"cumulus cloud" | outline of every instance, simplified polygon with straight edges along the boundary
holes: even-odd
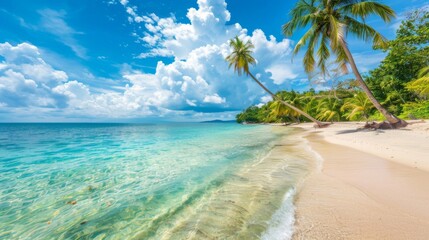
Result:
[[[226,42],[231,38],[237,35],[245,34],[246,30],[241,27],[238,23],[233,25],[225,25],[230,19],[230,13],[226,8],[226,4],[224,0],[198,0],[198,9],[192,8],[188,9],[187,17],[191,23],[178,23],[174,17],[161,18],[153,13],[147,16],[142,17],[142,21],[147,31],[141,39],[143,41],[149,45],[156,47],[148,53],[144,53],[139,56],[142,58],[160,56],[171,56],[180,59],[186,59],[187,55],[193,50],[200,47],[208,45],[220,45]],[[136,15],[132,12],[129,12],[127,7],[128,14],[134,19]],[[161,53],[159,55],[153,54],[157,52]]]
[[[64,99],[60,97],[56,98],[54,93],[50,90],[52,86],[55,86],[67,80],[68,77],[66,73],[62,71],[55,70],[40,57],[40,53],[36,47],[28,43],[24,43],[14,46],[8,43],[0,44],[0,55],[5,59],[1,62],[0,73],[0,101],[3,107],[8,106],[14,107],[33,106],[41,107],[60,106],[64,106]]]
[[[38,108],[39,114],[49,114],[60,111],[65,116],[104,117],[108,118],[129,117],[130,114],[139,117],[163,113],[161,105],[171,96],[159,88],[159,84],[154,80],[153,75],[147,75],[136,73],[125,75],[124,79],[129,81],[132,87],[126,86],[123,92],[106,91],[98,94],[92,93],[89,86],[75,80],[70,80],[65,72],[54,69],[44,61],[37,47],[28,43],[24,43],[13,46],[8,43],[2,43],[0,47],[0,55],[4,59],[0,64],[0,107],[3,111],[12,109],[19,113],[21,109],[27,109],[29,113]]]
[[[249,105],[257,103],[261,96],[265,94],[257,85],[244,77],[236,76],[225,61],[225,57],[230,53],[229,40],[237,35],[245,41],[249,40],[255,45],[254,54],[258,64],[251,69],[268,87],[276,89],[287,80],[298,76],[290,63],[291,41],[286,39],[279,41],[274,36],[266,36],[262,30],[258,29],[250,34],[239,23],[227,24],[231,17],[224,0],[197,0],[198,8],[190,8],[187,13],[188,23],[177,22],[174,16],[162,18],[153,13],[142,17],[145,31],[140,34],[140,38],[149,50],[140,54],[139,58],[158,57],[174,57],[173,63],[166,65],[162,62],[158,64],[155,76],[162,83],[162,87],[178,94],[175,104],[167,104],[169,108],[182,109],[192,109],[202,111],[209,109],[214,111],[227,110],[240,110]],[[130,6],[128,3],[126,10],[131,17],[135,17],[134,13],[127,10]]]
[[[260,99],[261,103],[263,103],[264,104],[270,102],[268,101],[272,101],[272,97],[269,95],[264,95],[266,96],[262,96]]]
[[[271,77],[274,81],[274,83],[279,85],[283,83],[287,80],[295,79],[298,75],[298,74],[292,72],[291,70],[284,66],[279,64],[280,65],[274,65],[266,69],[266,73],[267,72],[271,73],[272,77]]]
[[[198,0],[198,8],[190,8],[187,13],[188,23],[180,23],[173,17],[161,18],[154,14],[139,15],[138,9],[126,0],[119,1],[131,19],[130,23],[144,26],[144,32],[140,33],[140,38],[150,50],[139,54],[141,58],[162,56],[175,58],[169,65],[159,60],[154,74],[145,73],[136,69],[128,68],[122,72],[122,79],[117,79],[128,83],[121,89],[94,92],[91,87],[75,79],[70,79],[65,72],[55,69],[44,61],[37,47],[26,43],[13,46],[8,43],[2,44],[0,55],[6,59],[0,64],[0,102],[0,108],[12,107],[12,101],[6,101],[4,91],[16,99],[25,98],[21,106],[60,110],[66,115],[114,118],[145,117],[170,117],[176,119],[187,118],[232,118],[237,112],[251,105],[270,100],[264,91],[247,76],[238,77],[229,67],[224,58],[230,53],[229,40],[237,35],[245,41],[250,40],[255,45],[254,53],[257,63],[251,70],[262,82],[275,91],[285,87],[279,86],[287,80],[295,77],[296,73],[290,62],[291,43],[288,39],[278,40],[272,36],[266,36],[262,30],[255,30],[250,34],[239,24],[227,24],[231,17],[224,0]],[[6,89],[6,85],[12,86],[9,82],[20,83],[12,89]]]
[[[216,104],[225,103],[225,98],[221,98],[218,94],[213,94],[215,95],[209,95],[204,97],[203,102],[208,103],[214,103]]]
[[[208,83],[201,77],[192,78],[176,71],[174,67],[159,62],[157,68],[157,74],[147,74],[134,70],[124,71],[123,80],[129,83],[120,91],[105,91],[101,93],[94,93],[89,86],[76,80],[70,80],[66,73],[55,69],[44,61],[37,46],[25,43],[14,46],[8,43],[2,43],[0,47],[0,56],[4,59],[0,64],[0,109],[18,108],[23,109],[38,109],[45,114],[50,112],[61,111],[66,116],[77,116],[115,118],[146,117],[184,116],[183,110],[190,110],[185,107],[197,107],[199,102],[207,106],[224,103],[225,99],[214,93]],[[172,81],[180,75],[181,81]]]

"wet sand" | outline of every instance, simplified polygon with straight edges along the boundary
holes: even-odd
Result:
[[[413,125],[404,130],[369,132],[354,132],[356,123],[332,125],[328,130],[322,129],[312,129],[310,124],[302,127],[308,131],[307,138],[310,142],[311,147],[324,159],[321,171],[314,171],[301,185],[295,201],[296,211],[296,218],[294,239],[429,239],[429,173],[426,168],[429,158],[425,158],[425,154],[429,154],[429,124],[425,123]],[[380,152],[373,152],[378,148]],[[367,148],[361,146],[372,146]]]

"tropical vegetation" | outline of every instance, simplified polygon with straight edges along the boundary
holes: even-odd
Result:
[[[358,30],[358,25],[350,30],[365,39],[376,40],[382,44],[375,44],[375,48],[386,52],[386,56],[378,67],[362,76],[362,81],[356,75],[354,80],[346,76],[335,82],[333,87],[320,86],[325,90],[316,92],[313,88],[305,92],[287,91],[279,91],[275,96],[274,100],[263,105],[252,106],[237,115],[237,122],[297,122],[308,121],[302,115],[292,109],[280,104],[279,99],[283,102],[293,104],[320,121],[382,120],[386,119],[386,115],[374,103],[373,98],[391,115],[398,119],[429,118],[429,11],[423,9],[408,14],[399,27],[395,39],[387,41],[366,25],[363,30]],[[329,26],[327,22],[316,22],[319,18],[307,16],[315,13],[313,9],[308,15],[308,6],[299,7],[305,3],[319,4],[318,8],[322,7],[325,1],[308,1],[300,0],[293,12],[299,20],[292,20],[283,27],[288,35],[294,29],[302,26],[306,23],[314,23],[309,31],[297,45],[296,51],[305,45],[309,46],[304,58],[304,66],[309,73],[319,69],[322,75],[334,75],[332,69],[327,61],[330,56],[329,47],[335,56],[340,69],[351,63],[347,57],[340,43],[333,43],[332,37],[335,41],[344,41],[334,36],[328,35],[326,31],[338,31]],[[340,1],[330,1],[339,4],[330,9],[326,9],[323,11],[332,11],[341,7],[347,13],[363,14],[363,12],[371,13],[376,11],[364,4],[370,2],[379,8],[377,14],[387,21],[392,15],[388,7],[384,7],[373,1]],[[318,60],[317,65],[313,54],[317,46],[318,48],[315,55]],[[340,25],[345,24],[338,20],[331,23]],[[345,2],[353,3],[354,8],[345,4]],[[346,17],[335,17],[345,22]],[[368,89],[362,89],[362,82]],[[320,42],[326,43],[330,42],[329,46]]]
[[[348,35],[353,35],[360,39],[372,43],[374,47],[383,48],[387,46],[387,40],[378,32],[367,23],[367,18],[374,15],[380,17],[383,21],[388,22],[395,17],[395,13],[389,6],[382,4],[375,0],[368,1],[360,0],[299,0],[291,12],[292,19],[283,26],[283,32],[285,36],[291,36],[297,29],[301,28],[310,27],[307,31],[295,46],[294,53],[297,54],[302,47],[306,46],[306,52],[303,60],[305,72],[314,72],[317,66],[324,73],[327,71],[326,64],[333,52],[336,58],[336,62],[346,75],[348,71],[347,65],[350,65],[358,83],[369,99],[377,109],[387,120],[392,126],[405,126],[406,122],[400,119],[383,107],[375,97],[364,81],[357,67],[354,59],[349,49],[346,38]]]
[[[309,115],[292,104],[284,101],[280,98],[279,98],[268,89],[250,72],[249,65],[252,65],[256,63],[255,59],[252,56],[252,49],[254,48],[253,44],[249,41],[246,42],[242,41],[238,36],[230,40],[230,46],[232,50],[231,54],[226,57],[226,59],[229,63],[229,67],[234,66],[234,71],[238,73],[238,75],[242,75],[244,73],[249,76],[262,88],[268,93],[272,96],[272,98],[289,108],[310,120],[314,122],[318,127],[322,127],[324,124]]]

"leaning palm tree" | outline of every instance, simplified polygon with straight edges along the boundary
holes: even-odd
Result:
[[[347,34],[353,34],[363,40],[372,42],[374,46],[381,47],[386,47],[387,41],[383,36],[365,22],[366,18],[371,15],[376,15],[382,18],[383,21],[388,22],[395,16],[394,11],[389,7],[374,0],[298,0],[297,5],[291,10],[292,19],[283,26],[283,32],[285,36],[291,36],[296,29],[308,26],[310,27],[296,45],[294,51],[295,55],[304,46],[308,46],[303,59],[305,71],[309,73],[314,71],[316,67],[316,57],[317,59],[317,65],[324,74],[327,69],[326,64],[332,53],[336,56],[336,61],[345,74],[347,71],[347,64],[350,65],[357,80],[365,93],[374,105],[383,115],[392,126],[397,127],[407,126],[407,123],[387,111],[376,99],[363,80],[358,70],[353,57],[347,45],[346,38]]]
[[[229,62],[229,67],[234,66],[234,71],[238,73],[239,76],[244,73],[249,76],[261,87],[269,94],[272,96],[273,100],[278,101],[297,112],[306,117],[317,125],[317,127],[322,127],[327,125],[322,123],[296,107],[284,101],[274,94],[267,88],[251,73],[249,69],[249,65],[252,65],[256,63],[256,60],[252,56],[252,52],[254,45],[249,41],[245,42],[240,39],[236,35],[236,37],[230,40],[230,46],[232,49],[232,53],[226,57],[226,61]]]

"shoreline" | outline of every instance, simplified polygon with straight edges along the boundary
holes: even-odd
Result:
[[[293,239],[426,239],[429,234],[429,209],[426,205],[429,201],[429,160],[426,156],[429,152],[429,123],[416,123],[402,130],[364,131],[355,132],[356,128],[364,123],[337,123],[323,129],[314,129],[311,124],[301,124],[292,127],[304,129],[311,148],[323,158],[321,169],[315,170],[298,186],[295,201],[295,222]]]

